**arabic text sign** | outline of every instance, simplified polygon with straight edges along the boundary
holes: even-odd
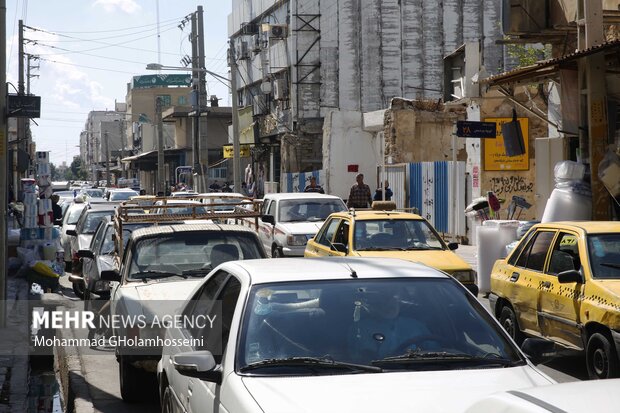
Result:
[[[464,121],[457,121],[457,137],[476,138],[496,138],[496,124],[492,122]]]
[[[9,94],[7,102],[7,117],[14,117],[39,118],[40,116],[41,96],[23,95],[19,95]]]

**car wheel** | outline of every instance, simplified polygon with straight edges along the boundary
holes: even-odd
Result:
[[[72,286],[74,292],[76,296],[83,300],[84,298],[85,287],[83,282],[79,282],[77,283],[73,283]]]
[[[143,388],[141,383],[143,382],[142,373],[139,369],[131,365],[129,361],[123,355],[119,355],[119,381],[122,399],[126,402],[135,402],[140,401],[143,396]]]
[[[283,258],[284,256],[281,250],[282,249],[277,246],[274,246],[272,249],[272,258]]]
[[[502,326],[519,346],[523,342],[524,338],[523,334],[520,329],[518,323],[516,315],[513,309],[509,306],[505,305],[502,309],[500,314],[499,321]]]
[[[590,336],[587,344],[586,353],[586,360],[589,377],[592,379],[604,379],[618,377],[619,373],[619,365],[618,358],[613,345],[605,335],[600,333],[595,333]]]
[[[161,409],[162,413],[173,413],[174,411],[173,401],[172,396],[171,390],[169,386],[167,386],[164,392],[161,403]]]

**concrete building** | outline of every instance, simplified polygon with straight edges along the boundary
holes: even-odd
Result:
[[[101,179],[101,172],[105,170],[106,154],[106,142],[112,142],[110,146],[120,147],[121,128],[102,129],[102,124],[106,125],[110,122],[122,122],[124,119],[124,112],[107,111],[93,111],[89,112],[85,125],[80,137],[80,156],[83,165],[89,165],[89,179],[96,181]],[[107,140],[105,134],[106,130],[108,133]]]
[[[495,42],[502,37],[500,21],[501,2],[494,0],[448,0],[443,2],[404,0],[317,1],[233,0],[233,11],[229,18],[229,36],[238,68],[236,97],[240,108],[241,143],[255,144],[253,155],[256,170],[265,170],[267,175],[278,181],[282,175],[282,189],[288,186],[286,174],[316,171],[328,181],[320,183],[330,192],[345,197],[356,173],[364,172],[372,186],[376,184],[377,166],[382,164],[382,118],[376,115],[381,124],[364,124],[364,114],[388,108],[393,97],[436,100],[444,97],[444,59],[466,42],[474,42],[480,51],[477,67],[484,66],[486,74],[500,73],[509,63],[502,46]],[[329,159],[330,149],[340,145],[347,147],[340,157]],[[243,110],[252,107],[251,120]],[[338,177],[332,184],[330,177]]]

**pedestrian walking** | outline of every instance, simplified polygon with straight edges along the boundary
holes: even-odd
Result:
[[[316,178],[312,175],[310,179],[310,184],[305,187],[304,192],[314,192],[323,194],[325,193],[322,187],[316,183]]]
[[[379,187],[375,192],[374,198],[374,201],[391,201],[393,194],[392,190],[389,187],[389,183],[386,179],[384,183],[384,184]],[[385,199],[383,199],[383,193],[385,187]]]
[[[356,183],[351,187],[349,196],[347,202],[347,206],[350,208],[367,208],[371,206],[372,202],[372,197],[370,187],[364,183],[364,175],[360,172],[356,177]]]

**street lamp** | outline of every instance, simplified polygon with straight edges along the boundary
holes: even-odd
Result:
[[[157,63],[149,63],[146,67],[147,70],[172,70],[189,71],[201,73],[206,73],[212,76],[232,90],[233,98],[233,151],[234,155],[233,162],[233,174],[235,190],[239,191],[240,187],[240,155],[238,129],[238,121],[235,92],[234,82],[218,74],[203,68],[179,67],[171,66],[167,66]],[[200,89],[197,101],[197,115],[198,119],[196,121],[198,125],[196,141],[194,148],[195,154],[199,145],[196,144],[199,139],[199,119],[201,106],[200,97]],[[206,162],[206,166],[207,182],[208,180],[208,157]],[[208,192],[208,187],[204,189]],[[199,88],[203,85],[198,84]]]

